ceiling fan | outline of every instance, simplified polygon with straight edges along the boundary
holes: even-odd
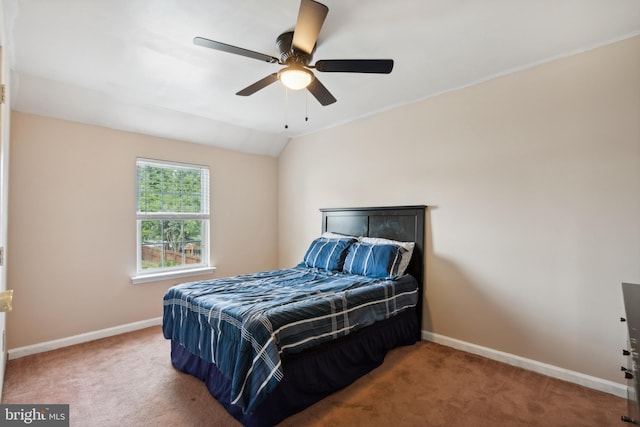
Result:
[[[322,72],[372,73],[387,74],[393,70],[393,59],[355,59],[319,60],[314,65],[310,65],[319,33],[329,10],[327,6],[312,0],[301,0],[300,7],[294,31],[285,32],[276,38],[276,45],[281,54],[279,59],[275,57],[200,37],[194,37],[194,44],[225,52],[239,55],[284,66],[281,70],[262,79],[237,92],[236,95],[249,96],[275,82],[279,80],[288,88],[295,90],[307,88],[312,95],[324,106],[334,103],[336,99],[320,81],[316,78],[311,69]]]

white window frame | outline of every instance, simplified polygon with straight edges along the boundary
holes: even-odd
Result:
[[[143,158],[136,158],[136,275],[131,278],[132,284],[137,284],[169,279],[180,278],[213,273],[216,269],[210,265],[210,234],[209,230],[210,224],[210,177],[209,168],[205,166]],[[138,166],[142,164],[175,169],[199,169],[205,178],[201,181],[202,208],[200,213],[162,212],[142,212],[138,210],[139,205]],[[173,267],[163,267],[155,269],[142,269],[141,229],[142,221],[151,219],[170,220],[174,219],[189,220],[203,220],[201,232],[201,262],[197,264],[184,264]]]

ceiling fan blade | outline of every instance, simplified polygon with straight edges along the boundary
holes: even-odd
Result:
[[[264,54],[252,51],[238,47],[215,41],[200,37],[195,37],[192,42],[197,45],[217,50],[264,61],[271,63],[278,63],[279,61],[277,58]]]
[[[321,105],[326,106],[331,104],[337,101],[336,99],[320,81],[315,77],[307,87],[307,88],[315,98],[319,101]]]
[[[249,96],[271,84],[278,80],[278,73],[274,73],[258,81],[236,93],[236,95],[243,96]]]
[[[378,73],[387,74],[391,72],[394,65],[394,61],[390,59],[380,59],[376,60],[362,59],[354,59],[350,60],[320,60],[316,62],[315,69],[321,72],[339,72],[362,73]]]
[[[306,54],[312,54],[316,44],[319,33],[329,10],[327,6],[312,0],[301,0],[297,21],[294,32],[292,47]]]

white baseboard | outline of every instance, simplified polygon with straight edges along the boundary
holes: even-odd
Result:
[[[422,333],[422,339],[488,358],[494,360],[541,374],[590,388],[620,397],[627,398],[627,387],[623,384],[617,383],[544,363],[534,360],[492,349],[423,330]]]
[[[145,320],[95,331],[60,339],[17,348],[8,350],[8,359],[11,360],[26,356],[56,349],[108,337],[117,335],[162,324],[162,317]]]

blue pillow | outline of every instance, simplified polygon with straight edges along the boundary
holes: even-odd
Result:
[[[347,273],[367,276],[368,277],[394,279],[399,277],[399,268],[403,253],[407,250],[397,245],[383,244],[372,244],[359,242],[354,244],[350,247],[344,264],[343,271]]]
[[[305,255],[303,261],[307,267],[327,270],[332,271],[338,271],[342,270],[347,251],[350,245],[357,240],[350,238],[329,238],[321,237],[316,239],[312,242]]]

